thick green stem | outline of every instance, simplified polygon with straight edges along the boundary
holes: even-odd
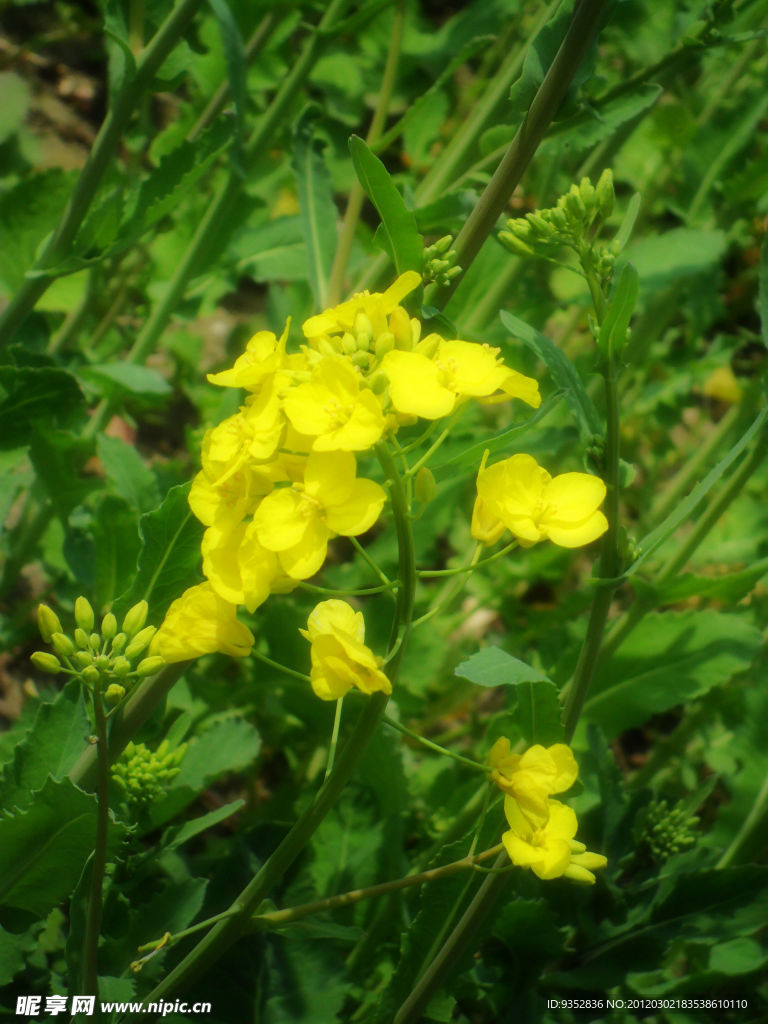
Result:
[[[60,220],[26,277],[22,286],[0,317],[0,346],[7,343],[58,274],[56,268],[68,255],[82,223],[96,195],[103,176],[113,160],[120,139],[144,92],[150,85],[155,73],[188,26],[202,0],[180,0],[137,61],[135,75],[115,98],[97,136]]]
[[[456,263],[466,270],[474,260],[481,247],[494,228],[509,199],[522,177],[545,134],[597,30],[608,0],[580,0],[575,7],[570,26],[553,62],[533,100],[524,120],[492,178],[455,241]],[[439,290],[432,289],[425,299],[431,304],[443,307],[462,278],[458,277]]]
[[[398,0],[394,14],[394,18],[388,53],[376,106],[366,139],[367,144],[372,147],[380,137],[385,123],[394,87],[401,49],[405,14],[404,0]],[[356,180],[349,193],[346,209],[339,236],[337,250],[329,277],[328,292],[328,303],[332,306],[338,303],[341,297],[346,269],[364,199],[364,190]]]
[[[761,788],[749,813],[742,824],[733,840],[716,865],[717,869],[731,866],[734,862],[738,863],[745,854],[749,855],[750,847],[754,833],[761,827],[768,812],[768,775]]]
[[[103,884],[106,865],[107,838],[109,821],[109,759],[106,716],[104,710],[100,683],[95,688],[92,695],[92,702],[96,732],[97,784],[97,826],[92,868],[89,901],[87,910],[83,946],[82,992],[95,995],[98,1004],[98,947],[102,909]]]
[[[379,724],[388,700],[384,693],[375,693],[369,699],[352,732],[337,758],[333,769],[314,799],[259,871],[231,905],[225,919],[216,924],[190,952],[155,988],[144,1002],[151,1002],[166,997],[196,979],[248,930],[250,919],[258,906],[305,848],[345,787]],[[388,480],[399,549],[399,588],[389,647],[396,651],[388,664],[388,677],[395,683],[410,626],[415,588],[415,559],[409,509],[402,483],[391,455],[382,443],[375,448]]]

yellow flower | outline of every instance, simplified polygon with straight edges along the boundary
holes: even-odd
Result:
[[[532,826],[514,799],[507,795],[504,807],[510,829],[502,835],[502,841],[513,864],[523,867],[529,867],[540,879],[549,879],[564,876],[576,881],[592,884],[596,881],[593,871],[605,867],[607,861],[604,856],[586,851],[586,846],[574,839],[578,825],[576,815],[572,809],[555,800],[549,800],[549,813],[546,823],[537,828]]]
[[[485,543],[495,543],[506,528],[526,547],[546,538],[558,545],[571,548],[589,543],[604,533],[608,526],[605,516],[598,509],[606,494],[605,484],[597,477],[583,473],[566,473],[553,478],[531,455],[518,454],[486,469],[487,450],[477,477],[477,498],[473,512],[471,532],[474,538]]]
[[[274,581],[282,575],[277,556],[259,543],[253,523],[240,523],[232,529],[212,526],[207,529],[202,540],[203,571],[217,594],[225,600],[234,604],[244,604],[248,611],[252,612],[267,599],[271,592]]]
[[[235,525],[254,511],[261,498],[272,490],[273,482],[266,467],[262,470],[248,465],[244,465],[229,475],[222,476],[221,482],[213,482],[204,470],[195,476],[189,493],[188,501],[193,514],[206,526],[216,525],[222,527]]]
[[[321,339],[329,340],[330,335],[349,335],[355,342],[355,347],[366,348],[383,334],[388,333],[395,334],[388,320],[389,316],[396,312],[402,299],[421,284],[421,276],[414,271],[406,271],[383,293],[370,293],[366,291],[354,295],[351,299],[308,319],[303,325],[303,332],[313,347],[322,349]],[[341,339],[335,339],[335,344],[331,341],[331,347],[337,351],[345,351],[341,346]]]
[[[306,579],[318,571],[325,560],[328,540],[335,535],[355,536],[365,532],[376,522],[386,498],[383,488],[373,480],[356,478],[356,459],[350,452],[313,452],[307,457],[302,483],[294,482],[292,486],[278,488],[265,497],[254,514],[253,521],[258,540],[266,549],[277,553],[283,570],[294,579]]]
[[[192,659],[204,654],[218,652],[237,657],[248,655],[255,639],[249,629],[237,620],[235,604],[228,602],[218,595],[208,581],[188,589],[170,606],[160,627],[153,637],[149,650],[149,655],[159,655],[168,663]]]
[[[555,744],[547,748],[537,744],[531,747],[521,755],[510,753],[510,740],[500,737],[493,746],[488,758],[491,769],[491,778],[502,791],[515,798],[521,811],[533,826],[545,823],[549,812],[549,797],[553,794],[563,792],[570,788],[577,778],[578,768],[571,749],[565,744]]]
[[[448,415],[462,399],[473,397],[492,403],[518,397],[537,409],[541,401],[537,382],[507,367],[498,358],[499,349],[485,345],[459,340],[445,340],[431,334],[421,342],[415,351],[392,350],[384,355],[380,368],[389,381],[389,393],[393,406],[399,413],[433,419]]]
[[[369,388],[361,387],[361,378],[354,366],[341,356],[324,356],[314,367],[311,380],[290,390],[284,398],[284,410],[293,427],[302,434],[313,436],[313,451],[364,451],[373,446],[380,438],[384,430],[385,421],[378,399]]]
[[[731,404],[737,403],[742,397],[742,389],[730,367],[725,365],[716,368],[705,382],[702,389],[704,395]]]
[[[382,661],[364,643],[365,625],[362,613],[356,612],[346,601],[331,599],[318,604],[309,616],[306,630],[299,631],[311,644],[311,685],[317,696],[324,700],[337,700],[355,686],[367,695],[379,691],[390,694],[392,690],[390,681],[380,668]]]
[[[215,374],[208,374],[207,379],[216,385],[230,387],[240,387],[256,393],[267,380],[284,367],[286,356],[286,344],[290,323],[290,317],[279,340],[272,331],[259,331],[248,341],[245,352],[236,361],[232,368]]]

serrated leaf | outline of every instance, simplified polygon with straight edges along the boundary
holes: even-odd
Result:
[[[525,740],[528,745],[539,744],[546,746],[563,740],[564,732],[558,690],[554,683],[547,681],[521,683],[516,689],[517,707],[514,712],[514,716]]]
[[[96,442],[97,454],[103,466],[107,479],[117,494],[123,498],[134,508],[140,512],[145,512],[156,507],[159,501],[158,485],[155,475],[142,459],[135,447],[118,438],[100,434]]]
[[[101,492],[88,499],[87,505],[74,510],[67,523],[68,530],[64,546],[64,554],[68,565],[83,591],[88,591],[96,608],[100,610],[110,607],[116,596],[123,592],[134,576],[141,543],[139,537],[137,512],[122,498],[117,495]]]
[[[71,426],[79,419],[85,404],[85,398],[74,375],[62,369],[52,367],[6,366],[0,366],[0,443],[3,448],[16,448],[29,442],[36,427],[47,428]]]
[[[560,147],[567,147],[569,157],[574,157],[590,149],[612,135],[617,129],[631,121],[640,120],[641,116],[653,109],[662,93],[662,88],[657,84],[644,82],[633,89],[603,103],[596,101],[594,106],[587,105],[576,113],[554,125],[539,150],[540,154],[555,154],[561,151]]]
[[[237,121],[238,140],[242,138],[245,120],[247,62],[241,33],[230,6],[225,0],[208,0],[220,30],[227,69],[231,95],[233,99]]]
[[[547,367],[555,384],[565,392],[565,397],[578,424],[583,437],[603,434],[603,424],[595,406],[585,389],[578,372],[570,361],[560,349],[544,335],[509,312],[502,310],[499,315],[505,327],[534,351]]]
[[[514,657],[498,647],[485,647],[457,666],[454,674],[478,685],[486,687],[495,687],[503,685],[514,685],[531,682],[549,681],[547,676],[526,663]]]
[[[167,380],[154,368],[123,362],[104,364],[95,364],[80,369],[80,378],[95,387],[103,394],[114,398],[132,395],[143,397],[156,397],[167,396],[172,390]]]
[[[96,798],[79,789],[66,779],[57,781],[49,777],[42,789],[37,792],[31,806],[23,812],[0,817],[0,905],[23,909],[42,917],[69,895],[79,878],[85,862],[92,852],[96,833]],[[113,854],[125,829],[111,821],[108,834],[108,857]]]
[[[149,602],[152,621],[159,621],[172,601],[186,589],[199,581],[201,565],[201,545],[203,528],[190,511],[187,500],[190,484],[171,488],[161,505],[153,511],[145,514],[139,519],[139,529],[143,544],[139,555],[137,575],[128,593],[120,598],[119,607],[122,612],[143,598]]]
[[[33,791],[41,789],[50,774],[55,780],[64,778],[82,753],[87,743],[91,728],[84,704],[82,687],[79,681],[71,680],[53,701],[40,704],[31,727],[15,750],[13,761],[6,765],[0,777],[0,809],[26,808],[32,800]]]
[[[385,232],[388,247],[398,274],[410,269],[421,273],[423,260],[423,240],[418,230],[414,213],[407,208],[384,165],[372,152],[363,140],[353,134],[348,142],[356,173],[361,185],[377,209]]]
[[[323,144],[315,135],[320,114],[319,108],[310,106],[301,114],[294,130],[292,166],[297,186],[308,267],[308,277],[317,308],[322,310],[327,304],[328,282],[334,253],[337,245],[336,224],[338,213],[334,203],[331,180],[322,154]]]
[[[165,830],[160,843],[161,850],[173,850],[177,849],[193,838],[231,817],[246,804],[244,799],[238,799],[204,815],[198,817],[179,826],[175,826]]]
[[[719,685],[727,683],[735,674],[748,668],[762,643],[761,632],[738,616],[707,610],[678,613],[655,613],[647,615],[607,663],[598,669],[585,704],[582,720],[599,724],[609,739],[628,728],[641,725],[654,714],[685,703]]]

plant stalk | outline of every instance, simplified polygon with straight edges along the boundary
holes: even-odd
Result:
[[[91,693],[96,733],[97,785],[97,827],[92,866],[91,881],[83,944],[82,990],[86,994],[95,995],[98,1004],[98,948],[102,909],[103,887],[106,864],[106,853],[109,818],[109,759],[106,716],[103,705],[100,681]]]

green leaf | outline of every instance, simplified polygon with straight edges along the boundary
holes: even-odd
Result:
[[[624,248],[630,239],[641,205],[641,197],[639,193],[634,193],[629,202],[621,224],[614,239],[613,245],[619,254]]]
[[[762,339],[765,346],[768,348],[768,234],[762,244],[759,271],[759,298],[758,300]]]
[[[298,215],[278,219],[256,227],[243,229],[229,248],[236,261],[236,270],[241,273],[248,273],[256,282],[307,280],[307,260],[301,219]]]
[[[603,434],[603,424],[595,406],[585,389],[578,372],[562,351],[544,335],[509,312],[501,310],[500,317],[505,327],[534,351],[547,367],[556,386],[564,391],[566,399],[577,422],[583,437]]]
[[[646,616],[607,663],[598,669],[584,708],[583,720],[599,724],[609,739],[628,728],[641,725],[654,714],[687,702],[728,681],[737,673],[748,669],[762,642],[760,632],[741,617],[709,610],[676,613],[655,613]]]
[[[200,580],[202,526],[191,513],[187,501],[190,484],[171,488],[161,505],[153,511],[142,515],[139,522],[139,529],[143,544],[138,560],[138,573],[130,590],[120,598],[119,607],[123,612],[139,600],[146,599],[150,606],[152,621],[159,621],[172,601],[186,589]]]
[[[634,267],[628,263],[624,267],[615,290],[610,300],[603,322],[600,327],[599,346],[605,355],[613,354],[619,355],[625,343],[630,320],[636,305],[639,287],[639,277]]]
[[[274,952],[266,972],[267,996],[260,1017],[264,1024],[317,1024],[321,1021],[338,1020],[338,1014],[347,996],[349,988],[343,960],[338,957],[336,948],[327,942],[288,936],[272,937],[270,945]]]
[[[561,709],[557,687],[550,681],[521,683],[516,689],[517,705],[514,716],[525,740],[528,745],[537,744],[548,745],[563,741],[564,732],[561,717]]]
[[[655,106],[662,92],[661,85],[649,83],[642,83],[633,90],[622,94],[603,103],[597,101],[594,107],[588,106],[553,126],[538,153],[556,154],[562,151],[560,147],[567,147],[569,157],[574,157],[596,146],[605,139],[610,137],[623,125],[640,118]]]
[[[742,570],[717,576],[708,576],[692,573],[686,573],[657,585],[653,580],[647,581],[639,577],[633,579],[632,584],[640,597],[657,605],[674,604],[692,597],[704,597],[723,601],[732,604],[747,595],[768,572],[768,557]]]
[[[28,447],[18,447],[6,451],[0,450],[0,478],[3,482],[3,486],[0,492],[0,535],[2,534],[8,514],[20,491],[31,484],[34,475],[28,457]]]
[[[720,264],[727,245],[725,232],[718,230],[699,230],[684,228],[676,228],[666,232],[637,239],[626,249],[626,257],[635,266],[641,282],[643,292],[651,292],[668,287],[677,281],[708,272]]]
[[[196,836],[233,816],[239,810],[245,805],[245,800],[239,799],[226,804],[215,810],[186,822],[182,825],[165,829],[159,846],[165,851],[177,849]]]
[[[51,233],[70,195],[77,174],[56,169],[51,169],[38,174],[27,174],[16,184],[0,193],[0,222],[3,228],[0,249],[0,294],[9,297],[22,285],[25,273],[32,265],[41,242]]]
[[[32,800],[33,791],[41,789],[49,775],[58,780],[66,776],[86,747],[91,729],[84,705],[82,684],[76,680],[70,680],[53,702],[42,703],[38,709],[31,728],[15,749],[13,761],[6,765],[0,777],[0,806],[6,810],[26,808]]]
[[[65,370],[52,367],[6,366],[0,366],[0,443],[3,448],[16,448],[28,442],[36,426],[46,429],[71,426],[79,419],[84,407],[85,399],[75,377]]]
[[[0,817],[0,905],[23,909],[42,917],[71,893],[93,848],[96,826],[96,798],[79,789],[66,779],[59,781],[49,778],[35,797],[33,804],[25,811]],[[112,856],[123,834],[124,828],[111,821],[108,836],[108,856]]]
[[[663,543],[677,530],[680,525],[692,516],[695,510],[712,488],[741,454],[752,439],[761,429],[768,418],[768,409],[763,409],[747,430],[726,455],[691,492],[687,497],[680,502],[661,524],[643,538],[639,544],[640,554],[624,574],[625,578],[632,576]]]
[[[483,687],[495,687],[503,685],[516,685],[522,683],[549,681],[547,676],[534,668],[497,647],[485,647],[457,666],[455,674]]]
[[[134,508],[140,512],[146,512],[156,507],[159,502],[158,484],[154,474],[141,457],[135,447],[118,438],[100,434],[96,442],[97,454],[102,464],[108,481],[116,493],[123,498]]]
[[[135,574],[138,555],[141,545],[136,511],[122,497],[101,492],[90,498],[86,506],[74,510],[68,521],[69,528],[64,547],[65,559],[83,590],[88,590],[96,609],[105,609],[111,606],[115,598],[124,591]]]
[[[242,37],[236,20],[229,4],[224,0],[207,0],[217,21],[221,35],[231,94],[233,99],[237,121],[237,129],[238,139],[242,139],[245,124],[247,64]]]
[[[337,243],[336,224],[338,213],[334,203],[331,181],[322,153],[323,144],[315,135],[321,113],[317,107],[309,106],[301,114],[294,130],[292,166],[297,186],[308,267],[308,276],[317,309],[327,306],[328,280]]]
[[[29,969],[30,957],[38,943],[37,931],[38,933],[40,925],[36,925],[31,928],[19,933],[7,931],[0,925],[0,987],[9,984],[25,967]]]
[[[360,183],[379,213],[389,249],[399,275],[408,270],[421,272],[423,261],[423,240],[418,231],[414,213],[407,208],[384,165],[371,151],[364,141],[356,135],[352,135],[348,143],[356,173]]]
[[[93,450],[93,442],[71,431],[40,429],[33,436],[30,448],[30,457],[48,497],[61,517],[66,518],[71,509],[83,501],[98,485],[97,479],[83,475],[82,469]]]
[[[562,5],[553,18],[542,27],[530,44],[526,52],[520,76],[511,87],[505,111],[505,118],[516,126],[522,122],[562,42],[569,24],[572,12],[570,5]]]
[[[158,371],[153,368],[124,362],[88,366],[80,369],[80,377],[106,397],[117,399],[130,395],[145,397],[156,397],[169,395],[172,389],[168,382]]]

